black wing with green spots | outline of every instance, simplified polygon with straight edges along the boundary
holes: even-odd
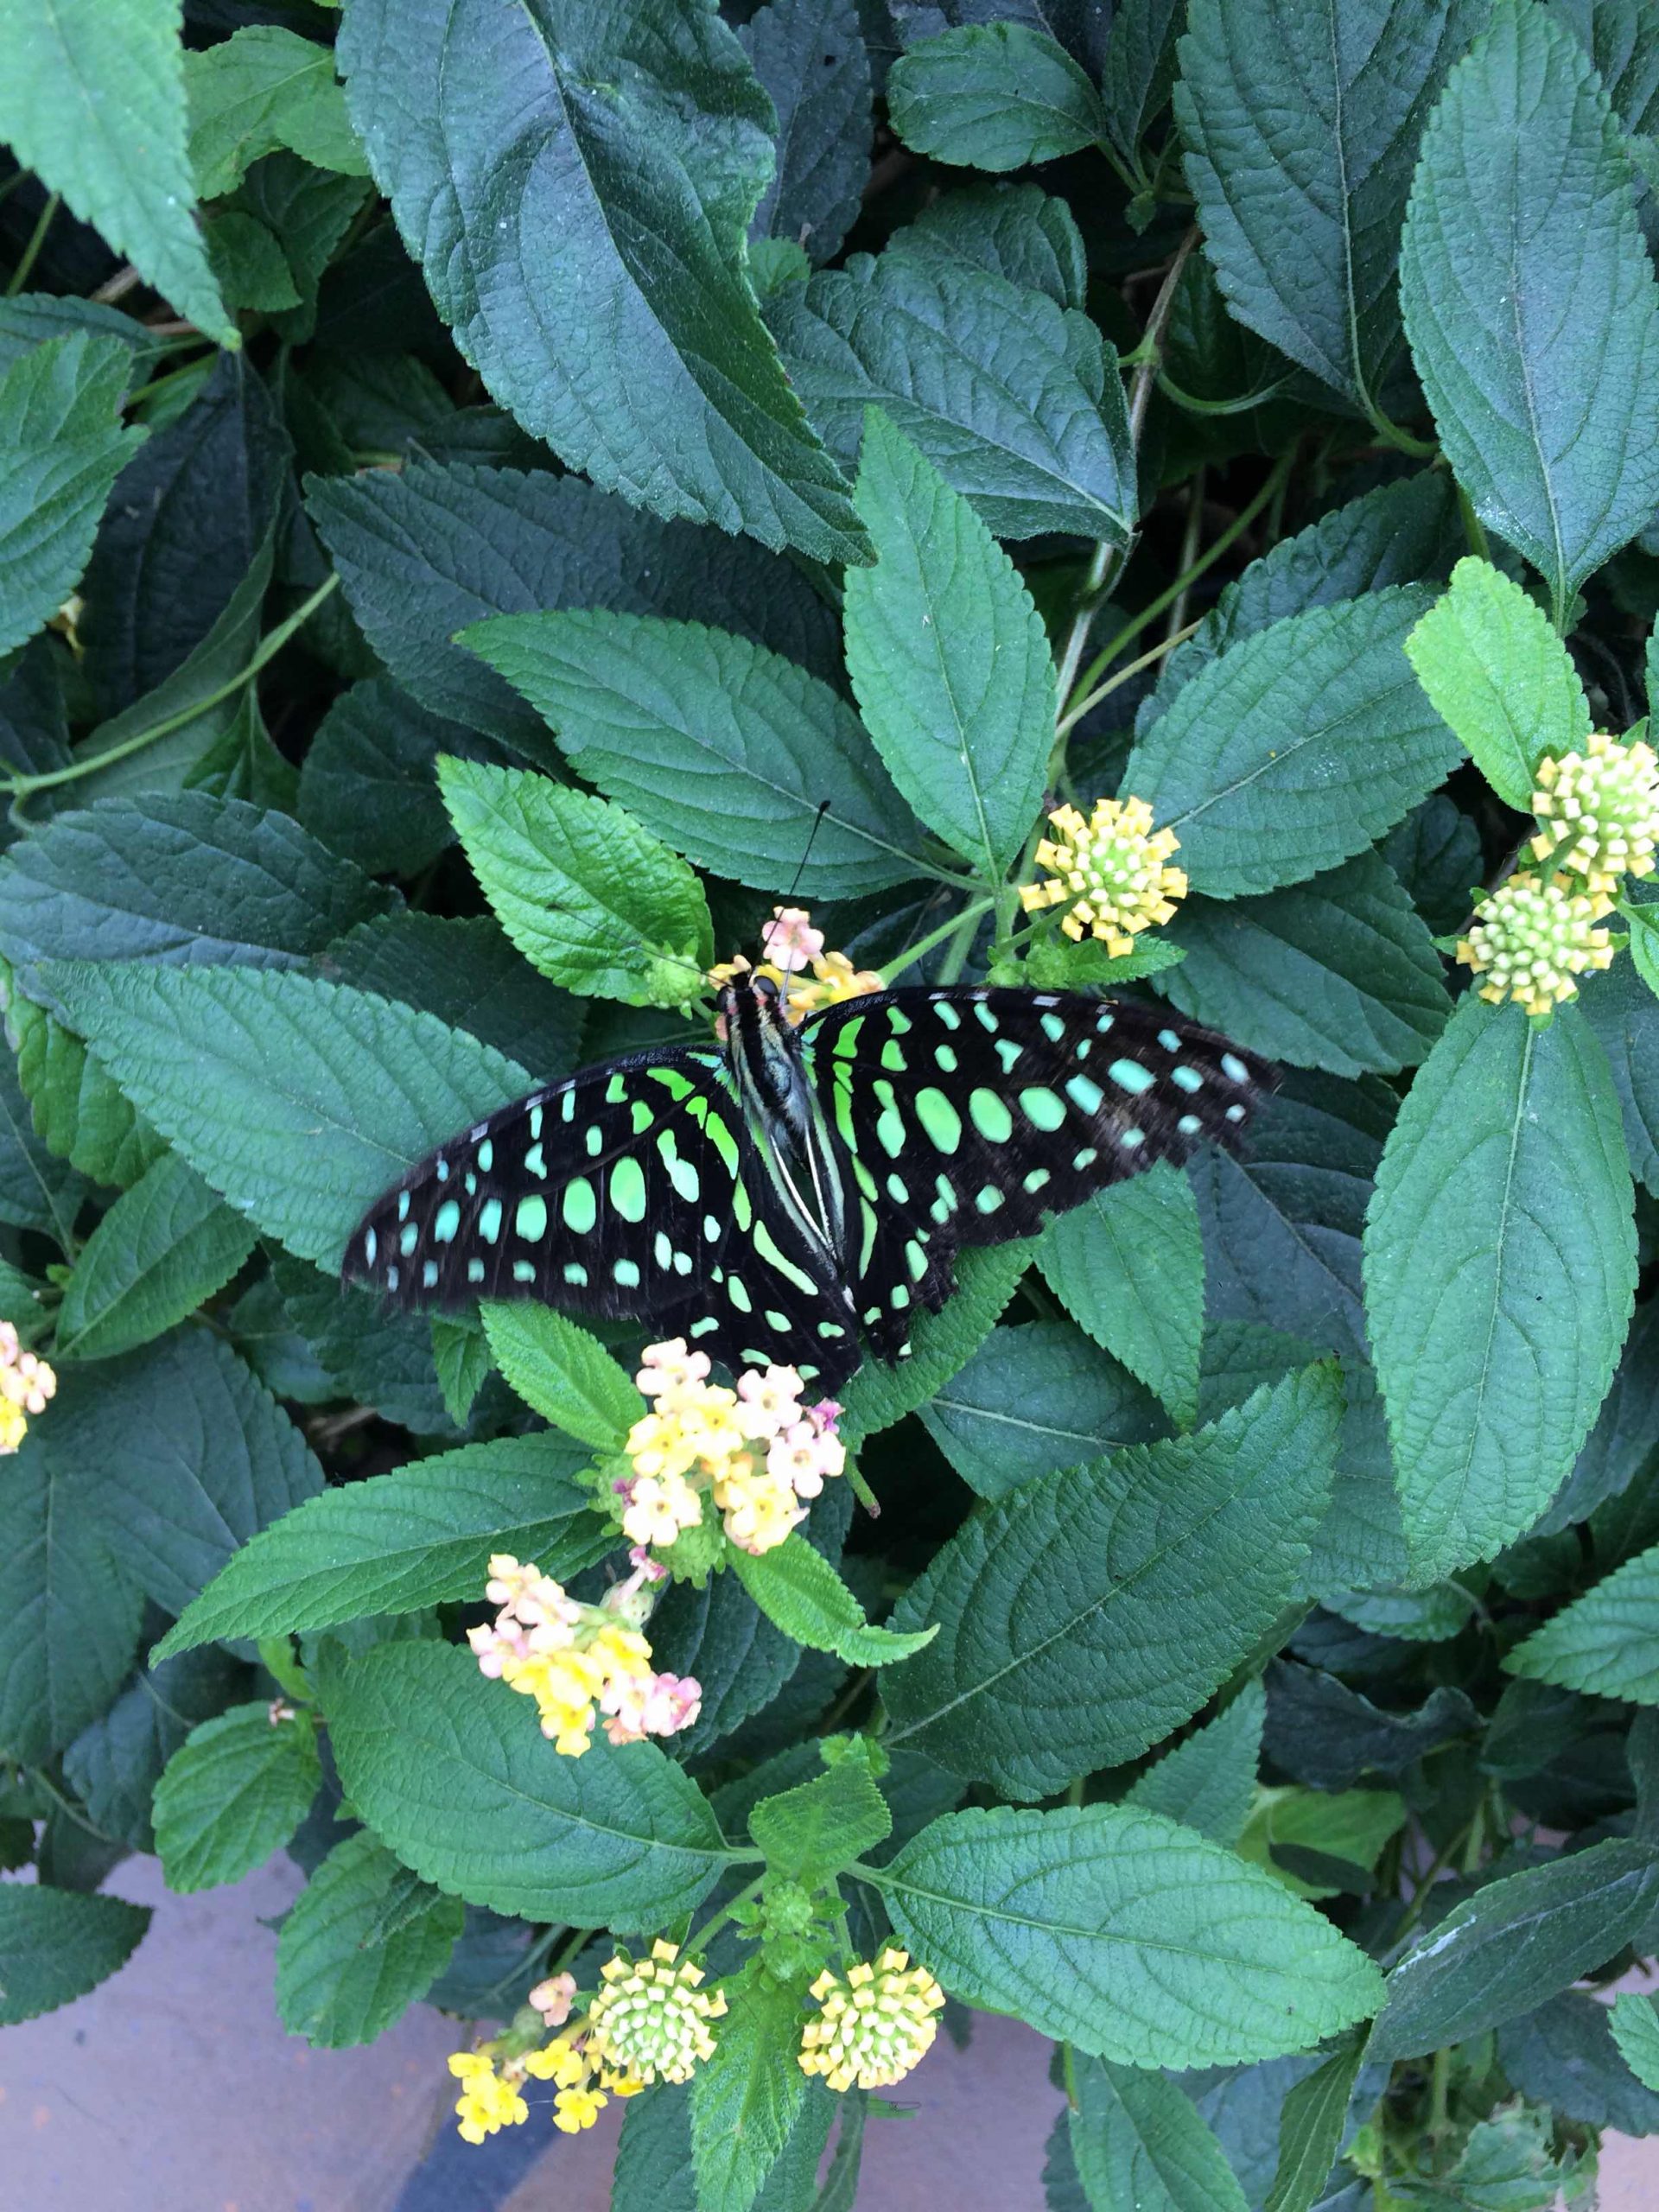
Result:
[[[918,1311],[938,1311],[950,1294],[958,1250],[1031,1235],[1047,1217],[1160,1160],[1183,1160],[1206,1140],[1236,1142],[1274,1071],[1264,1063],[1155,1006],[1010,988],[899,989],[842,1003],[791,1033],[747,978],[729,991],[728,1052],[659,1051],[619,1060],[542,1089],[459,1135],[377,1202],[350,1241],[344,1273],[403,1305],[453,1306],[477,1298],[532,1297],[583,1316],[641,1320],[657,1338],[684,1336],[729,1370],[773,1361],[797,1366],[834,1391],[857,1366],[861,1338],[880,1358],[903,1357]]]

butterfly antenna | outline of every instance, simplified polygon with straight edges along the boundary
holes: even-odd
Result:
[[[813,844],[825,816],[831,810],[831,804],[827,798],[820,801],[800,859],[788,890],[785,896],[785,904],[791,903],[809,860]]]

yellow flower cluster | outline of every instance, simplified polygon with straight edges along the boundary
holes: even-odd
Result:
[[[1539,766],[1532,804],[1542,825],[1531,844],[1537,860],[1553,859],[1554,870],[1581,878],[1587,895],[1611,900],[1624,875],[1646,876],[1654,873],[1659,836],[1659,755],[1645,742],[1621,743],[1603,731],[1590,734],[1584,752],[1543,759]]]
[[[468,1641],[483,1674],[536,1700],[542,1730],[563,1755],[579,1756],[589,1748],[597,1711],[604,1713],[607,1738],[618,1745],[675,1733],[697,1718],[702,1694],[696,1681],[653,1671],[650,1643],[628,1617],[637,1610],[640,1586],[653,1576],[648,1563],[637,1563],[635,1575],[610,1592],[601,1605],[587,1605],[569,1598],[560,1584],[508,1554],[493,1556],[486,1595],[499,1608],[494,1623],[469,1630]]]
[[[1134,936],[1148,926],[1169,921],[1189,885],[1184,871],[1166,865],[1179,842],[1171,830],[1154,830],[1152,811],[1145,801],[1100,798],[1087,820],[1073,805],[1061,806],[1047,817],[1057,836],[1041,841],[1035,850],[1038,866],[1051,872],[1047,880],[1024,886],[1020,897],[1027,912],[1066,905],[1060,925],[1063,934],[1079,943],[1086,933],[1105,944],[1111,957],[1122,957],[1134,950]]]
[[[711,1492],[728,1539],[741,1548],[757,1555],[781,1544],[806,1513],[805,1501],[820,1494],[824,1480],[843,1472],[846,1455],[835,1427],[841,1408],[831,1400],[807,1408],[799,1402],[804,1384],[796,1370],[775,1366],[745,1371],[734,1391],[709,1382],[709,1358],[677,1338],[646,1348],[636,1382],[654,1409],[632,1426],[625,1446],[635,1472],[620,1485],[622,1530],[636,1546],[669,1546],[683,1532],[702,1523],[703,1493]]]
[[[521,2088],[526,2079],[556,2083],[552,2123],[561,2132],[575,2134],[593,2126],[613,2093],[626,2099],[645,2088],[645,2080],[598,2061],[589,2035],[563,2035],[540,2049],[513,2050],[512,2035],[475,2050],[452,2054],[448,2062],[450,2073],[462,2084],[455,2106],[460,2135],[474,2145],[506,2126],[524,2124],[530,2109]]]
[[[651,1958],[636,1962],[619,1953],[601,1968],[601,1984],[588,2012],[589,2050],[601,2063],[642,2083],[686,2082],[698,2064],[713,2056],[716,2043],[708,2024],[726,2013],[724,1992],[702,1990],[703,1972],[670,1942],[660,1939],[653,1943]]]
[[[766,958],[756,967],[741,957],[709,970],[709,980],[717,985],[747,971],[768,979],[778,986],[785,1020],[797,1027],[810,1014],[855,996],[885,989],[885,979],[876,971],[856,969],[848,955],[838,951],[825,953],[823,933],[811,926],[808,909],[779,906],[760,931]]]
[[[488,2050],[451,2054],[448,2063],[450,2074],[461,2083],[461,2093],[454,2107],[459,2120],[459,2133],[467,2142],[477,2145],[505,2126],[523,2124],[528,2118],[528,2107],[518,2089],[524,2069],[511,2065],[498,2074],[494,2056]]]
[[[41,1414],[56,1390],[57,1379],[54,1370],[33,1353],[22,1348],[16,1328],[10,1323],[0,1322],[0,1456],[16,1452],[28,1429],[27,1415]]]
[[[1577,977],[1588,970],[1606,969],[1614,956],[1607,930],[1595,926],[1609,904],[1524,871],[1510,877],[1478,906],[1467,933],[1458,945],[1458,958],[1484,979],[1479,987],[1480,998],[1495,1005],[1513,997],[1530,1016],[1542,1016],[1577,994]]]
[[[832,2089],[843,2092],[855,2085],[867,2089],[893,2085],[908,2075],[926,2054],[936,2037],[938,2013],[945,2003],[943,1990],[927,1968],[911,1966],[907,1952],[889,1947],[874,1965],[861,1961],[843,1979],[827,1968],[811,1986],[811,1995],[820,2002],[821,2013],[804,2027],[798,2063],[806,2075],[822,2076]]]

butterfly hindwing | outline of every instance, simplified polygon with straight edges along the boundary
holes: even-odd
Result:
[[[953,1256],[963,1247],[999,1243],[1034,1233],[1046,1219],[1161,1159],[1180,1163],[1205,1141],[1236,1142],[1254,1098],[1274,1079],[1269,1065],[1159,1006],[1010,988],[898,989],[842,1003],[807,1024],[803,1034],[824,1116],[853,1160],[860,1224],[852,1239],[856,1310],[872,1349],[889,1359],[903,1350],[916,1306],[937,1312],[954,1287]]]

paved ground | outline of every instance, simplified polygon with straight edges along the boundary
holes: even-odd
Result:
[[[181,1899],[165,1896],[154,1860],[125,1863],[108,1886],[159,1910],[147,1940],[124,1972],[82,2004],[0,2035],[0,2212],[607,2212],[613,2127],[569,2143],[531,2124],[472,2152],[449,2128],[444,2057],[454,2041],[452,2024],[421,2007],[368,2050],[318,2053],[283,2033],[270,2000],[274,1937],[259,1922],[281,1913],[299,1882],[282,1859],[235,1889]],[[905,2092],[921,2109],[911,2121],[880,2123],[868,2156],[858,2212],[1041,2212],[1042,2144],[1058,2102],[1046,2079],[1047,2044],[1015,2024],[982,2018],[966,2055],[941,2041]],[[1659,2212],[1659,2138],[1643,2144],[1610,2143],[1603,2165],[1602,2212]]]

